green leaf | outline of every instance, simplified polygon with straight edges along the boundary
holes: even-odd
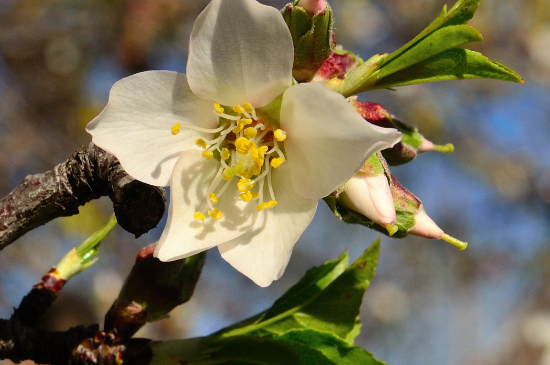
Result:
[[[351,338],[357,333],[357,319],[362,298],[374,275],[379,255],[379,239],[348,268],[325,288],[319,291],[313,290],[310,298],[300,296],[288,295],[285,300],[281,302],[279,309],[275,308],[270,316],[261,317],[254,323],[245,321],[246,325],[239,328],[235,326],[225,329],[213,335],[222,338],[247,334],[262,336],[272,336],[282,335],[288,331],[295,329],[303,329],[307,328],[331,332],[345,339]],[[281,313],[281,308],[287,308],[291,302],[294,306]],[[353,336],[347,336],[352,332]],[[312,273],[312,277],[317,276]]]
[[[346,250],[340,257],[335,260],[329,261],[318,267],[314,267],[308,270],[302,279],[279,298],[269,310],[265,314],[261,320],[264,321],[302,304],[312,297],[316,295],[325,288],[344,272],[348,265],[349,258]]]
[[[376,77],[381,78],[427,59],[444,51],[470,42],[483,41],[482,37],[476,29],[472,27],[464,25],[455,25],[442,28],[437,30],[417,42],[405,50],[400,49],[386,57],[379,68],[379,71]]]
[[[505,66],[497,62],[488,59],[480,53],[469,50],[457,48],[453,48],[432,57],[381,79],[375,84],[374,89],[400,86],[439,81],[479,78],[488,78],[516,82],[523,82],[522,78],[512,70]]]
[[[153,358],[151,365],[194,364],[207,365],[211,364],[242,365],[336,365],[319,351],[305,344],[296,341],[278,340],[270,338],[245,335],[232,337],[221,340],[214,340],[207,338],[198,338],[187,340],[168,341],[163,343],[152,344]]]
[[[339,365],[386,365],[378,360],[369,352],[355,345],[351,345],[340,338],[330,333],[306,329],[304,330],[296,330],[290,331],[281,336],[275,338],[299,343],[320,352],[330,360]]]
[[[444,6],[442,11],[437,18],[413,39],[386,58],[382,64],[386,64],[391,62],[406,52],[416,44],[438,30],[448,26],[466,24],[473,16],[478,7],[481,0],[459,0],[448,13],[446,5]]]

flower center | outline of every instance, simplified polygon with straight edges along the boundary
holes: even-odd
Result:
[[[212,218],[217,220],[223,218],[223,213],[215,206],[228,187],[234,177],[239,178],[236,193],[243,202],[258,201],[257,211],[272,208],[277,204],[271,181],[271,171],[287,161],[282,151],[282,143],[286,138],[286,133],[259,118],[254,107],[248,103],[233,106],[232,113],[227,113],[225,108],[216,103],[214,107],[214,112],[220,119],[220,126],[215,129],[204,129],[189,125],[182,125],[178,122],[170,129],[173,135],[179,134],[181,128],[187,128],[214,135],[212,139],[197,139],[195,143],[203,149],[202,156],[208,161],[214,158],[220,161],[220,167],[207,190],[207,214]],[[198,220],[203,220],[207,217],[202,211],[196,211],[193,217]],[[264,203],[264,195],[268,195],[270,199]],[[267,185],[267,192],[263,191]]]

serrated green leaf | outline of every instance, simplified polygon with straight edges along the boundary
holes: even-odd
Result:
[[[507,67],[489,59],[478,52],[457,48],[453,48],[432,57],[379,80],[372,89],[385,88],[439,81],[480,78],[488,78],[516,82],[523,82],[522,78],[512,70]]]
[[[448,26],[466,24],[473,16],[479,5],[481,0],[459,0],[447,13],[446,4],[438,17],[412,40],[397,50],[387,57],[382,64],[389,63],[403,54],[420,41],[424,39],[436,31],[440,29]]]
[[[339,365],[384,365],[386,364],[378,360],[369,352],[355,345],[351,345],[340,338],[330,333],[306,329],[304,330],[293,330],[288,332],[283,335],[275,338],[299,343],[320,352],[330,360]]]
[[[153,358],[151,365],[173,365],[177,364],[198,365],[222,364],[227,365],[336,365],[319,351],[307,345],[296,341],[280,340],[264,337],[244,335],[227,338],[220,340],[213,340],[209,338],[197,338],[186,340],[167,341],[163,343],[152,344]]]
[[[475,28],[465,25],[454,25],[442,28],[435,31],[412,45],[407,49],[403,51],[401,49],[391,54],[383,61],[379,68],[379,71],[376,77],[381,78],[399,71],[405,68],[418,63],[444,51],[471,42],[481,41],[484,39]],[[396,52],[399,54],[394,56]]]
[[[378,240],[348,268],[331,283],[322,290],[313,295],[305,301],[301,300],[297,305],[275,316],[238,328],[234,326],[220,331],[212,336],[223,338],[240,335],[249,334],[260,336],[278,336],[294,329],[302,329],[307,328],[331,332],[345,339],[349,333],[356,330],[356,323],[363,296],[373,277],[378,260],[379,250],[379,240]]]

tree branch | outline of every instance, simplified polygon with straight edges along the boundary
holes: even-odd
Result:
[[[137,237],[155,227],[163,216],[166,205],[166,195],[164,189],[148,185],[134,179],[127,174],[113,155],[90,143],[89,146],[83,146],[76,151],[71,158],[43,174],[29,175],[7,196],[0,201],[0,250],[4,248],[27,232],[56,218],[64,216],[70,216],[78,213],[78,207],[102,196],[109,196],[113,203],[114,209],[119,225]]]

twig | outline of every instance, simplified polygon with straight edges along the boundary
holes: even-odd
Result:
[[[4,248],[27,232],[58,217],[74,215],[78,213],[78,207],[102,196],[109,196],[113,203],[118,223],[125,229],[138,237],[156,226],[162,217],[166,206],[166,195],[164,189],[148,185],[134,179],[125,172],[116,158],[90,142],[90,146],[83,146],[75,152],[71,158],[43,174],[29,175],[7,196],[0,201],[0,250]]]

